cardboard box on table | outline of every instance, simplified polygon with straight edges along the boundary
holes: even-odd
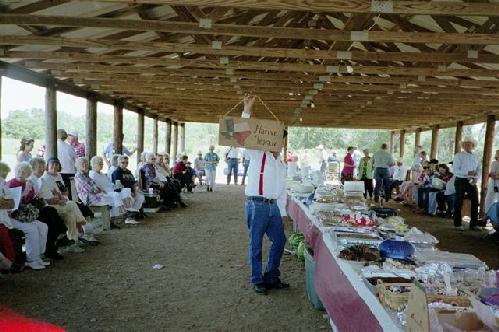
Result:
[[[473,311],[468,311],[448,309],[429,308],[427,297],[425,291],[420,283],[416,282],[412,285],[407,308],[407,332],[431,332],[438,331],[446,332],[469,331],[490,331],[483,323]]]
[[[266,151],[281,151],[284,144],[284,124],[278,121],[258,119],[256,118],[245,118],[225,116],[221,116],[219,122],[219,145],[226,146],[242,147],[250,149]]]

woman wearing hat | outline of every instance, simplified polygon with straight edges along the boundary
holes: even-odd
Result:
[[[478,196],[477,181],[481,173],[481,164],[479,158],[472,152],[476,145],[476,141],[471,138],[465,138],[462,142],[462,151],[455,155],[453,161],[453,168],[455,176],[456,176],[455,181],[456,197],[454,209],[454,226],[459,230],[463,231],[461,210],[465,194],[466,192],[471,202],[471,213],[470,230],[479,230],[478,224]]]

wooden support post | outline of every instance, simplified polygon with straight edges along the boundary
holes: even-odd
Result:
[[[172,121],[169,119],[167,119],[166,122],[166,143],[165,141],[166,147],[166,153],[170,154],[171,152],[171,144],[172,126]]]
[[[2,77],[0,74],[0,161],[2,158],[2,134],[1,117],[1,108],[2,92],[1,94],[2,88]]]
[[[142,109],[138,114],[138,126],[137,131],[138,135],[137,136],[137,163],[141,162],[140,161],[140,157],[142,153],[144,150],[144,125],[145,117],[144,112]]]
[[[488,177],[490,170],[490,162],[492,158],[492,152],[494,141],[496,119],[495,115],[488,115],[487,117],[485,137],[482,164],[482,180],[481,184],[480,207],[480,214],[483,216],[486,212],[484,210],[484,206],[485,198],[487,190],[488,182]]]
[[[399,145],[399,155],[402,159],[404,157],[405,143],[405,130],[401,130],[400,132]]]
[[[390,132],[390,134],[389,149],[390,153],[393,153],[394,149],[394,132],[392,132],[394,131]]]
[[[419,128],[418,127],[415,131],[415,139],[414,150],[416,154],[417,148],[420,144],[421,138],[421,129]]]
[[[157,118],[153,118],[153,153],[156,154],[158,153],[158,118],[156,117]]]
[[[91,95],[87,97],[87,102],[85,124],[85,144],[86,158],[89,159],[97,155],[97,138],[96,134],[97,128],[97,101],[95,97]]]
[[[122,150],[123,142],[123,105],[120,103],[115,103],[114,108],[114,149],[116,154],[121,154],[123,149]]]
[[[284,150],[283,159],[285,163],[287,163],[288,147],[288,135],[286,135],[284,139]],[[289,134],[287,125],[285,128],[286,133]]]
[[[46,131],[45,136],[45,158],[57,157],[57,92],[54,86],[51,85],[46,88],[45,105],[45,127]]]
[[[185,151],[185,123],[181,123],[180,126],[180,152],[184,153]]]
[[[432,125],[432,133],[431,150],[430,159],[437,159],[438,149],[439,131],[439,127],[438,125],[434,125],[433,127]]]
[[[454,153],[456,154],[460,152],[461,150],[461,144],[463,127],[464,123],[463,121],[459,121],[456,126],[455,139]]]
[[[172,156],[170,157],[172,161],[176,161],[177,160],[178,148],[178,122],[174,122],[173,125],[173,129],[172,148]]]

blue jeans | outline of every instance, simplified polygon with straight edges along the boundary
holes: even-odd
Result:
[[[246,178],[250,160],[245,160],[243,164],[244,170],[242,181],[242,184],[246,183],[245,182],[245,178]]]
[[[230,158],[232,159],[228,159],[228,165],[227,180],[227,184],[231,184],[230,183],[231,174],[233,173],[234,179],[234,183],[237,184],[238,182],[238,159],[236,158]]]
[[[390,189],[391,187],[390,175],[389,170],[388,168],[377,167],[374,174],[376,183],[374,193],[375,198],[379,198],[382,183],[384,190],[385,194],[385,198],[388,199],[391,197]]]
[[[247,199],[246,204],[246,212],[247,224],[249,232],[249,262],[251,269],[251,281],[253,284],[268,283],[270,284],[278,282],[280,274],[279,268],[281,259],[283,255],[286,239],[281,215],[278,207],[276,203],[272,204],[261,202],[257,202]],[[268,258],[264,275],[262,275],[262,252],[263,236],[266,234],[271,243]]]
[[[446,215],[450,217],[453,213],[453,210],[455,202],[455,194],[450,194],[452,195],[448,195],[444,196],[446,197],[447,206]]]

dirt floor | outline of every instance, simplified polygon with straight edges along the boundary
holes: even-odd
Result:
[[[435,236],[441,242],[436,246],[441,250],[473,254],[486,263],[490,268],[499,269],[499,243],[496,238],[490,237],[486,237],[486,231],[470,231],[467,224],[463,224],[465,228],[464,232],[459,231],[454,229],[453,220],[444,218],[424,215],[419,215],[412,212],[412,209],[403,206],[395,202],[390,202],[387,206],[400,209],[400,213],[406,220],[407,224],[428,232]]]
[[[329,325],[322,312],[313,310],[306,297],[304,263],[288,255],[283,258],[282,269],[283,279],[291,283],[292,289],[285,291],[275,291],[266,296],[256,295],[251,289],[247,259],[247,232],[243,214],[244,195],[242,186],[219,186],[214,193],[199,192],[187,196],[188,208],[157,214],[142,225],[107,232],[99,237],[102,243],[79,254],[67,254],[64,260],[43,271],[26,271],[18,275],[0,276],[0,304],[24,315],[59,325],[70,331],[324,331]],[[166,267],[161,270],[152,270],[153,264],[161,264]]]

